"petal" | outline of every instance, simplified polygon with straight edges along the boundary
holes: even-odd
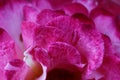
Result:
[[[58,1],[54,0],[47,0],[51,5],[53,9],[62,9],[60,8],[66,4],[72,3],[73,0],[56,0]]]
[[[66,43],[62,42],[57,42],[55,43],[54,43],[49,46],[48,53],[52,61],[51,62],[51,66],[54,66],[60,63],[63,63],[61,64],[66,63],[70,63],[76,65],[80,65],[81,63],[81,58],[80,53],[76,50],[77,49],[72,46]],[[58,61],[55,63],[53,62]]]
[[[5,69],[5,75],[7,79],[8,80],[16,80],[20,79],[25,80],[32,80],[36,77],[33,76],[35,76],[35,72],[33,71],[32,70],[32,69],[25,64],[26,63],[19,59],[14,59],[10,61],[8,61],[10,62],[6,64]],[[29,77],[28,78],[28,76],[29,76]]]
[[[114,54],[115,52],[114,47],[113,49],[112,43],[109,37],[105,35],[102,35],[104,42],[104,48],[105,54]]]
[[[81,71],[80,71],[82,67],[81,64],[81,57],[79,52],[72,46],[66,43],[62,42],[56,42],[54,43],[49,46],[48,53],[50,57],[50,66],[48,66],[48,71],[47,80],[61,79],[72,80],[80,80],[81,78]]]
[[[23,7],[23,13],[25,22],[26,21],[32,22],[36,22],[37,15],[38,13],[37,9],[30,6],[27,6],[27,5]]]
[[[119,25],[116,25],[117,21],[115,23],[115,18],[113,14],[112,14],[108,11],[103,8],[97,8],[95,9],[91,12],[91,15],[95,23],[97,30],[102,33],[108,36],[112,42],[112,45],[116,48],[114,48],[117,53],[119,53],[120,51],[119,52],[120,42],[120,37],[119,33],[120,35],[119,31],[119,27],[118,29]]]
[[[64,15],[64,12],[62,11],[53,11],[49,9],[45,9],[41,11],[37,16],[37,22],[41,25],[45,25],[46,24],[53,19],[58,16],[63,15]]]
[[[77,48],[80,52],[82,54],[87,58],[88,63],[86,73],[86,75],[88,75],[92,73],[92,71],[98,68],[99,68],[102,63],[104,52],[104,44],[101,34],[95,30],[93,29],[87,28],[82,31],[80,31],[81,33],[80,32],[80,37],[78,42],[76,46]]]
[[[19,51],[16,49],[17,47],[13,40],[12,39],[8,34],[6,31],[1,28],[0,29],[0,39],[1,37],[0,42],[0,63],[1,61],[0,66],[1,66],[0,69],[0,74],[2,79],[3,77],[3,80],[5,79],[4,75],[3,74],[5,65],[11,60],[17,58],[18,58],[18,54],[20,58],[21,53],[19,49]]]
[[[90,29],[88,28],[95,29],[95,25],[93,20],[85,15],[80,13],[75,13],[77,14],[72,15],[72,17],[78,19],[79,20],[82,27],[83,28],[88,29],[86,28]]]
[[[68,16],[61,16],[57,17],[52,20],[46,25],[51,26],[52,26],[60,29],[66,32],[72,30],[74,30],[76,28],[80,28],[81,25],[79,20],[73,18]]]
[[[98,6],[105,9],[106,10],[107,10],[114,15],[115,15],[115,16],[120,14],[119,8],[120,10],[120,5],[118,5],[120,1],[118,0],[116,1],[118,1],[117,5],[115,2],[116,0],[104,0],[106,1],[102,0],[101,2],[101,0],[97,3],[99,3]]]
[[[76,13],[81,13],[85,15],[88,15],[88,9],[87,11],[86,6],[85,8],[82,4],[78,3],[70,3],[72,4],[68,4],[63,7],[63,9],[67,15],[71,15],[70,16],[75,14]]]
[[[103,74],[103,78],[99,80],[108,80],[112,79],[119,80],[120,76],[119,77],[120,73],[120,59],[117,57],[113,55],[105,55],[104,60],[102,66],[97,70]],[[111,77],[111,75],[112,75],[112,76]]]
[[[33,36],[34,28],[38,27],[37,26],[35,23],[31,22],[24,21],[26,22],[23,22],[21,27],[23,40],[25,48],[26,48],[30,47],[33,43]]]
[[[41,26],[35,29],[34,30],[33,36],[34,34],[33,39],[33,44],[40,47],[47,49],[49,44],[51,44],[53,42],[57,41],[69,43],[69,44],[74,45],[78,42],[77,41],[79,38],[78,32],[76,31],[71,30],[70,32],[70,30],[65,32],[66,31],[63,31],[57,28],[51,26],[47,26],[43,27],[45,26]]]
[[[18,46],[22,49],[24,49],[21,47],[23,47],[20,40],[20,25],[23,17],[22,14],[22,8],[24,5],[24,3],[17,1],[19,2],[14,1],[16,2],[12,1],[8,1],[6,5],[4,7],[3,5],[1,9],[0,7],[0,27],[1,27],[6,30],[15,41]]]
[[[101,65],[103,57],[104,51],[104,42],[103,42],[101,34],[94,28],[94,23],[90,21],[93,21],[88,19],[90,18],[86,18],[86,21],[84,21],[84,19],[82,17],[78,18],[78,19],[66,16],[61,16],[57,17],[47,24],[49,25],[60,29],[65,32],[69,32],[74,31],[78,33],[78,38],[75,39],[77,39],[76,44],[73,45],[81,52],[81,54],[85,56],[88,61],[88,66],[87,71],[88,69],[87,73],[89,74],[92,70],[97,68]],[[87,21],[89,22],[86,22]],[[86,26],[87,25],[89,26]]]
[[[75,2],[81,3],[82,4],[87,8],[89,12],[97,6],[98,4],[96,0],[72,0]]]
[[[41,63],[37,62],[37,61],[35,57],[35,51],[33,47],[32,46],[30,47],[24,52],[24,57],[25,55],[24,60],[27,66],[29,66],[29,67],[30,70],[27,70],[31,72],[27,72],[29,73],[27,75],[31,76],[29,77],[26,76],[26,78],[29,80],[30,79],[31,80],[39,78],[41,78],[44,73],[43,72],[47,71],[43,69],[45,68],[44,67],[42,63],[40,62]]]

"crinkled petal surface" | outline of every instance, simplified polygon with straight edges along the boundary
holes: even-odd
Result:
[[[120,38],[120,9],[119,0],[0,0],[0,79],[3,80],[119,80],[120,78]]]
[[[4,68],[5,66],[9,61],[13,59],[18,58],[18,54],[22,54],[20,53],[16,50],[16,46],[14,42],[11,37],[10,37],[6,31],[1,28],[0,29],[0,67],[1,65],[0,70],[0,76],[2,80],[5,80],[6,78],[4,74]]]

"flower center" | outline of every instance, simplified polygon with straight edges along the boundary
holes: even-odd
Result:
[[[81,75],[80,71],[77,67],[73,66],[75,67],[71,66],[66,67],[68,68],[55,68],[51,70],[47,73],[47,77],[46,80],[81,80]]]

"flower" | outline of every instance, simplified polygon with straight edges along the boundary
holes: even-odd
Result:
[[[83,0],[44,0],[7,0],[1,1],[0,8],[0,67],[0,79],[5,80],[112,80],[119,80],[120,76],[120,45],[119,18],[119,11],[120,5],[115,3],[118,1],[112,1]]]

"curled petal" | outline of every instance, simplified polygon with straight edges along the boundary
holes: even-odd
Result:
[[[102,33],[108,36],[112,42],[112,44],[115,48],[115,50],[118,54],[120,52],[118,48],[120,47],[120,34],[119,36],[120,32],[119,34],[119,27],[118,29],[119,25],[115,25],[118,24],[116,20],[115,22],[115,18],[114,15],[107,10],[103,8],[97,8],[95,9],[91,12],[91,16],[95,23],[97,30]],[[102,27],[101,25],[102,23]]]
[[[45,25],[46,24],[53,19],[58,16],[63,15],[64,15],[64,12],[62,10],[54,11],[53,11],[49,9],[45,9],[41,11],[37,16],[37,22],[41,25]]]
[[[104,43],[102,37],[100,33],[93,29],[87,29],[89,28],[83,30],[83,32],[81,31],[83,33],[80,33],[80,37],[78,42],[76,46],[79,51],[84,55],[86,56],[84,57],[86,57],[88,62],[86,74],[88,75],[92,73],[92,71],[98,68],[99,68],[102,63],[104,52]]]
[[[5,65],[11,60],[17,58],[20,58],[21,53],[20,50],[17,50],[17,47],[15,43],[14,44],[14,40],[12,40],[12,39],[8,34],[6,31],[1,28],[0,29],[0,39],[1,37],[0,42],[0,63],[1,61],[0,66],[1,66],[0,69],[0,74],[2,79],[4,80],[5,79],[4,74],[3,75]],[[19,54],[19,57],[18,56]]]
[[[22,23],[22,27],[21,28],[22,32],[22,36],[25,48],[26,48],[30,47],[33,43],[33,36],[34,28],[38,27],[37,26],[35,23],[31,22],[26,22],[26,21]]]
[[[120,59],[117,57],[113,55],[105,55],[102,66],[98,69],[99,72],[103,74],[103,78],[99,79],[102,80],[108,80],[112,79],[119,80],[120,76],[119,77],[120,73],[120,68],[119,70],[120,66]],[[111,75],[112,75],[112,76],[111,77]]]
[[[96,30],[94,27],[94,24],[91,19],[90,21],[89,18],[86,18],[86,21],[82,21],[85,20],[81,17],[77,19],[78,18],[74,18],[66,16],[60,16],[54,19],[50,22],[47,24],[49,25],[60,29],[65,32],[71,32],[72,30],[78,33],[78,38],[75,39],[77,39],[76,44],[73,45],[80,51],[80,53],[86,57],[87,60],[88,58],[88,73],[92,70],[97,68],[101,65],[103,57],[104,51],[104,44],[101,34],[97,31]],[[74,35],[74,39],[75,37],[77,35]],[[73,17],[75,17],[74,15]],[[86,22],[87,21],[89,22]]]
[[[65,62],[70,63],[76,65],[80,65],[81,63],[81,58],[79,57],[81,57],[79,52],[72,46],[66,43],[62,42],[55,42],[57,43],[53,43],[53,44],[49,46],[48,53],[52,61],[51,62],[51,66],[56,65],[60,63],[67,63]],[[57,61],[57,63],[53,63],[56,61]]]
[[[76,48],[66,43],[61,42],[58,42],[54,43],[49,46],[48,53],[50,57],[50,66],[48,66],[48,71],[47,80],[61,79],[72,80],[70,79],[75,80],[79,80],[81,79],[81,75],[82,71],[81,73],[81,68],[83,68],[82,66],[80,53],[76,50]]]

